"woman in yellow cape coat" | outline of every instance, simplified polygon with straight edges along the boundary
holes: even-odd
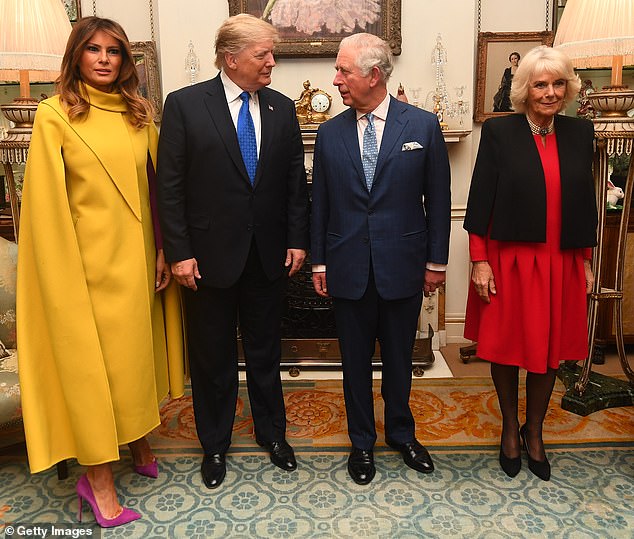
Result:
[[[178,292],[173,282],[165,292],[165,302],[171,306],[164,319],[162,299],[156,293],[169,278],[168,269],[158,265],[146,168],[148,154],[156,164],[157,131],[151,120],[141,127],[133,125],[128,103],[122,93],[107,93],[79,80],[78,92],[89,105],[82,118],[69,118],[69,107],[59,95],[42,102],[38,108],[26,170],[19,237],[17,300],[18,354],[23,412],[30,467],[33,472],[44,470],[61,460],[75,457],[82,464],[93,468],[119,459],[119,446],[129,442],[139,474],[156,463],[143,437],[160,424],[158,404],[171,388],[172,398],[183,394],[180,322]],[[125,33],[112,21],[90,17],[88,24],[78,23],[71,35],[64,62],[72,64],[73,49],[81,37],[94,41],[98,34],[117,38],[122,48],[121,80],[126,72]],[[176,339],[172,372],[168,372],[166,332]],[[111,484],[115,507],[103,514],[122,512]],[[91,483],[99,502],[98,486]],[[66,66],[71,75],[79,70]],[[64,63],[60,82],[64,83]]]

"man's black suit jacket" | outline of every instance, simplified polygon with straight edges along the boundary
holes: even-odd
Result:
[[[472,178],[464,225],[465,230],[485,237],[490,227],[491,237],[496,240],[511,241],[544,242],[546,238],[546,191],[544,173],[537,148],[525,115],[514,114],[490,119],[483,124],[479,149]],[[554,119],[560,166],[562,211],[561,248],[593,247],[596,243],[597,213],[592,169],[593,157],[593,126],[590,121],[557,115]]]
[[[308,201],[302,140],[292,100],[267,87],[258,91],[261,120],[261,142],[259,160],[254,185],[250,183],[241,155],[235,129],[219,74],[214,79],[170,93],[165,103],[159,142],[157,175],[158,187],[157,192],[165,255],[170,263],[196,257],[204,285],[225,288],[235,283],[243,271],[253,237],[257,245],[264,271],[269,279],[277,279],[283,272],[287,248],[308,249]]]

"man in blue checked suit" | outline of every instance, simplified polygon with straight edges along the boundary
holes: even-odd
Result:
[[[285,471],[296,470],[295,454],[285,438],[286,420],[280,375],[281,319],[287,279],[302,267],[309,241],[308,200],[301,133],[292,100],[268,87],[275,62],[273,54],[278,35],[273,26],[251,15],[243,14],[226,19],[216,34],[216,66],[221,70],[216,78],[170,93],[166,100],[159,143],[158,170],[158,198],[164,249],[176,280],[184,287],[188,348],[196,428],[204,453],[201,472],[205,486],[216,489],[223,481],[226,473],[225,455],[230,446],[238,392],[237,324],[240,328],[245,357],[248,390],[256,441],[268,450],[272,463]]]
[[[313,167],[311,250],[314,288],[320,296],[332,296],[343,365],[345,401],[352,449],[348,462],[348,473],[357,484],[368,484],[375,475],[373,449],[376,439],[372,385],[372,357],[376,339],[380,344],[382,363],[382,394],[385,405],[385,432],[387,444],[400,452],[408,466],[424,474],[433,471],[433,462],[427,450],[416,440],[414,420],[408,403],[411,385],[412,353],[423,294],[430,294],[445,282],[450,230],[450,169],[442,133],[435,115],[398,101],[387,93],[387,83],[393,68],[390,48],[382,39],[370,34],[355,34],[342,40],[337,58],[334,83],[349,109],[320,126],[316,140]]]

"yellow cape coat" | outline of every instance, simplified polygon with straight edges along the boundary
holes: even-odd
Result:
[[[38,109],[25,173],[18,255],[17,312],[18,358],[23,414],[31,472],[44,470],[63,459],[76,457],[81,464],[94,465],[119,459],[119,445],[141,438],[160,423],[158,404],[171,388],[173,398],[183,394],[183,356],[171,357],[173,369],[168,375],[165,332],[175,339],[169,348],[178,356],[182,350],[180,316],[163,317],[162,302],[154,294],[156,256],[146,168],[148,150],[156,164],[157,133],[154,125],[138,130],[126,120],[126,105],[119,94],[108,94],[86,87],[91,106],[86,119],[71,122],[56,96],[41,103]],[[178,311],[177,289],[172,285],[165,302]]]

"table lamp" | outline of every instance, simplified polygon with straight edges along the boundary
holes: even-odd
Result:
[[[556,33],[553,46],[560,49],[570,57],[576,68],[611,68],[611,84],[600,91],[587,95],[595,110],[600,111],[602,118],[624,118],[628,110],[634,108],[634,91],[622,84],[622,66],[634,64],[634,2],[630,0],[568,0]]]
[[[5,117],[14,123],[15,127],[9,130],[8,137],[3,141],[29,141],[38,101],[30,97],[29,84],[31,80],[44,81],[51,81],[56,79],[59,73],[62,58],[71,28],[62,0],[0,0],[0,80],[7,81],[20,80],[20,95],[11,103],[0,106]]]

